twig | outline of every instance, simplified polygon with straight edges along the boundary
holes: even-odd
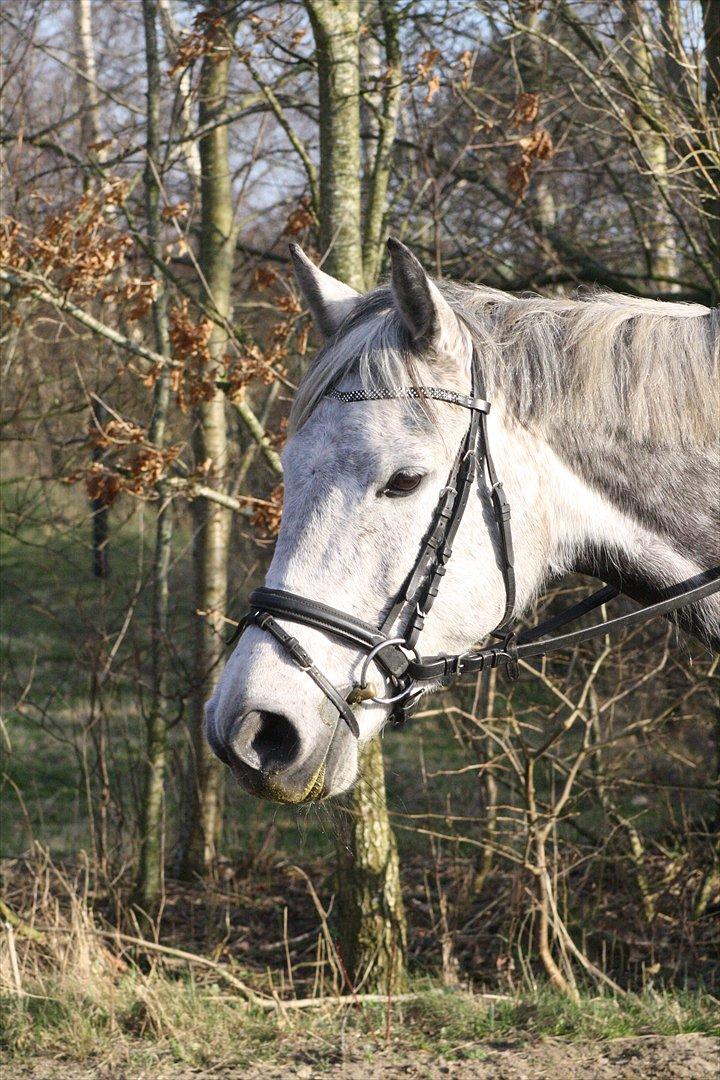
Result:
[[[155,952],[207,968],[214,971],[227,982],[247,997],[248,1001],[254,1005],[265,1007],[275,1007],[275,1002],[261,996],[246,984],[234,976],[220,964],[206,958],[190,952],[121,933],[117,931],[105,931],[92,928],[89,932],[104,939],[119,941],[128,945],[133,945],[144,950]]]

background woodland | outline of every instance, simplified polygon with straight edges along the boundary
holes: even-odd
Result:
[[[76,1014],[87,1006],[89,970],[98,981],[87,1016],[129,970],[208,979],[265,1014],[308,999],[413,994],[417,982],[512,997],[547,987],[571,1004],[587,994],[717,993],[719,865],[717,659],[661,621],[614,644],[592,642],[509,685],[492,677],[442,693],[404,732],[389,732],[365,752],[363,779],[343,805],[295,809],[262,805],[232,786],[202,737],[202,709],[223,666],[226,640],[269,559],[282,505],[281,451],[290,399],[318,344],[291,275],[286,244],[295,239],[329,272],[364,291],[383,279],[386,236],[402,238],[435,275],[520,292],[570,293],[598,288],[715,306],[720,300],[720,4],[710,0],[237,0],[5,0],[0,9],[3,59],[0,265],[4,545],[2,838],[4,939],[0,976],[10,997],[69,995]],[[562,581],[534,615],[577,596],[587,581]],[[12,1019],[13,1046],[37,1038],[37,1016]],[[168,1033],[147,989],[141,1031]]]

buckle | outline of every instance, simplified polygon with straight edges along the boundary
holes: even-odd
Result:
[[[423,690],[419,690],[408,696],[392,711],[390,718],[396,727],[402,727],[412,715],[416,709],[423,694]]]
[[[311,657],[296,638],[289,636],[284,643],[284,646],[293,660],[302,670],[306,671],[313,667],[314,663]]]
[[[455,669],[457,675],[462,675],[465,671],[465,662],[467,659],[469,654],[467,653],[457,655],[457,661]]]
[[[519,680],[519,672],[517,646],[517,636],[515,631],[511,630],[506,636],[502,644],[502,648],[508,658],[506,662],[506,671],[509,681],[513,682]]]

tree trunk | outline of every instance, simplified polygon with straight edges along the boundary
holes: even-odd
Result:
[[[151,620],[151,688],[146,720],[147,742],[141,825],[141,845],[136,888],[136,903],[147,918],[154,915],[162,895],[164,866],[164,793],[167,753],[167,730],[164,706],[167,680],[165,647],[167,630],[168,596],[168,579],[172,538],[172,511],[166,486],[161,480],[157,489],[159,503],[153,564],[153,590]],[[162,257],[160,206],[160,92],[161,76],[157,34],[157,0],[143,0],[147,78],[147,127],[145,180],[145,198],[149,249],[156,260]],[[155,385],[153,411],[149,434],[150,443],[160,448],[164,442],[170,392],[168,367],[161,372]],[[155,350],[168,359],[171,353],[168,328],[166,289],[161,275],[153,308]]]
[[[231,512],[208,499],[193,502],[195,606],[198,613],[196,625],[194,685],[191,706],[192,751],[189,772],[187,822],[180,867],[182,876],[208,875],[213,869],[222,822],[223,768],[206,743],[203,728],[204,705],[213,691],[220,674],[224,649],[224,615],[227,590],[227,558]],[[201,183],[201,231],[199,261],[206,301],[227,322],[232,314],[231,292],[236,230],[234,226],[227,126],[222,124],[211,129],[200,139]],[[211,462],[210,485],[224,491],[227,453],[227,431],[224,393],[220,389],[196,407],[194,442],[195,459],[199,464]],[[199,86],[199,126],[204,130],[225,110],[230,62],[229,54],[205,56]],[[228,342],[227,330],[215,321],[210,342],[211,374],[220,375]],[[216,32],[231,38],[236,25],[231,5]]]
[[[73,10],[75,30],[79,52],[76,84],[79,103],[81,111],[79,119],[80,151],[85,158],[88,154],[88,146],[99,142],[101,138],[100,127],[99,101],[93,40],[91,0],[77,0]],[[103,498],[91,500],[92,560],[93,576],[103,580],[109,576],[108,540],[109,536],[109,507]],[[107,419],[105,407],[97,402],[91,409],[91,422],[101,428]],[[91,173],[85,172],[83,179],[83,189],[88,192],[95,186]],[[101,461],[104,452],[97,447],[92,453],[92,461]],[[98,148],[94,152],[97,161],[102,162],[102,151]]]
[[[366,59],[364,74],[382,83],[383,88],[381,93],[376,90],[370,95],[363,86],[363,98],[369,105],[365,122],[367,149],[365,168],[368,179],[363,230],[363,268],[366,288],[372,288],[376,283],[381,265],[387,206],[387,196],[402,89],[402,70],[399,31],[399,16],[392,0],[379,0],[379,13],[384,39],[384,62],[378,46]],[[363,54],[370,52],[365,45]]]
[[[376,740],[361,752],[359,780],[341,816],[338,852],[342,955],[351,983],[366,990],[392,991],[403,981],[406,938],[397,849],[387,812],[382,752]],[[361,291],[364,284],[361,220],[360,155],[359,5],[351,0],[306,0],[315,38],[320,98],[320,220],[321,240],[326,256],[325,270]],[[390,149],[383,143],[383,169]],[[369,262],[377,267],[377,257]]]
[[[562,267],[562,258],[552,242],[552,235],[557,222],[557,208],[551,184],[546,173],[540,168],[532,180],[531,195],[535,209],[532,220],[539,240],[548,258],[550,270]],[[540,95],[541,108],[546,89],[547,67],[542,45],[536,36],[531,32],[521,37],[517,46],[517,65],[522,81],[521,91]],[[539,28],[541,23],[541,13],[539,8],[533,7],[527,11],[527,25],[531,31]]]
[[[643,150],[644,165],[662,197],[654,201],[650,218],[648,222],[646,259],[649,285],[661,291],[678,291],[678,254],[674,218],[669,206],[672,196],[670,187],[668,149],[665,137],[654,130],[638,110],[635,121]],[[656,59],[648,43],[654,39],[647,12],[637,0],[624,0],[625,15],[631,32],[629,50],[638,103],[645,106],[658,115],[662,114],[663,104],[654,70]]]
[[[93,42],[92,17],[91,0],[76,0],[74,7],[75,30],[79,49],[79,57],[77,86],[82,111],[80,117],[80,129],[81,155],[87,155],[88,145],[100,142],[99,100]],[[98,159],[102,161],[102,151],[98,148],[94,152]]]
[[[359,82],[359,3],[355,0],[306,0],[315,40],[319,83],[320,121],[320,237],[323,253],[326,257],[325,269],[359,291],[364,290],[361,232]]]
[[[361,750],[360,781],[347,801],[346,810],[338,813],[340,842],[338,846],[339,880],[340,953],[353,989],[393,994],[402,986],[405,972],[406,930],[396,842],[387,812],[383,758],[379,740],[375,739]]]
[[[715,0],[703,0],[703,17],[706,57],[706,109],[708,120],[708,133],[715,132],[713,145],[708,147],[708,155],[711,159],[711,166],[709,170],[709,194],[706,205],[706,210],[709,217],[709,226],[711,261],[715,302],[720,301],[720,169],[717,164],[718,160],[718,131],[720,131],[720,4]]]

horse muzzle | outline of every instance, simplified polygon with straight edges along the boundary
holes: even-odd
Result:
[[[238,781],[249,793],[273,802],[295,805],[319,801],[340,790],[336,782],[338,764],[348,748],[344,743],[353,741],[342,724],[327,730],[327,738],[307,751],[296,725],[287,715],[261,710],[249,710],[230,726],[226,736],[219,736],[213,724],[208,726],[207,734],[212,750],[231,770]]]

